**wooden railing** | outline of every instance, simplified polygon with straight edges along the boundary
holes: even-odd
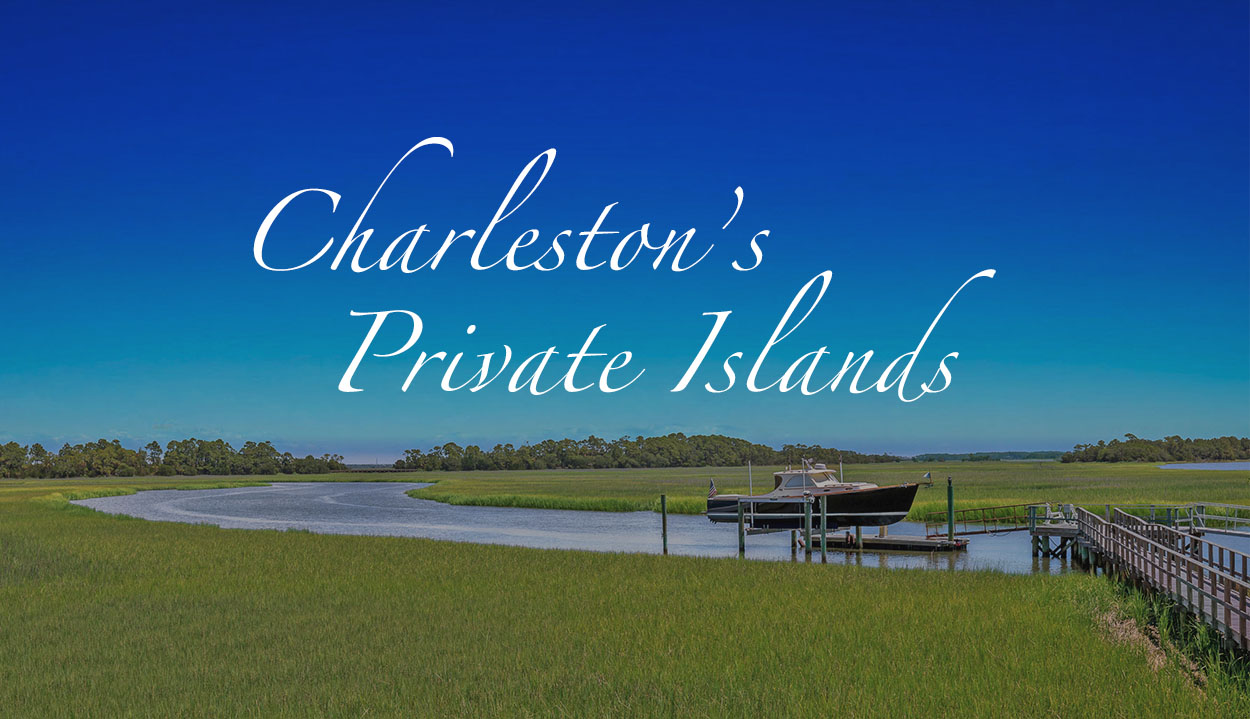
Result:
[[[1246,555],[1162,525],[1152,523],[1117,509],[1113,511],[1110,521],[1078,507],[1075,511],[1082,541],[1086,542],[1108,569],[1124,573],[1152,589],[1166,595],[1213,627],[1233,644],[1246,651],[1250,651],[1250,580],[1247,576],[1248,560]]]
[[[1241,536],[1250,536],[1250,506],[1212,503],[1193,504],[1194,525],[1208,531]]]
[[[1149,524],[1159,524],[1180,529],[1246,536],[1250,536],[1250,506],[1222,504],[1192,504],[1096,505],[1093,510],[1103,513],[1104,519],[1111,520],[1113,510],[1118,509]],[[957,509],[954,513],[955,535],[989,534],[1027,529],[1034,530],[1039,522],[1051,523],[1065,520],[1057,515],[1071,515],[1070,506],[1051,502]],[[926,535],[933,537],[947,534],[948,528],[948,516],[946,510],[927,512],[924,516]]]
[[[1142,504],[1134,505],[1119,504],[1104,506],[1104,519],[1111,519],[1113,508],[1153,524],[1160,524],[1173,527],[1191,527],[1194,523],[1194,509],[1192,505],[1174,505]]]
[[[1028,509],[1031,505],[1027,504],[1008,505],[958,509],[954,510],[955,535],[990,534],[1028,529],[1029,516]],[[927,537],[945,536],[948,529],[948,516],[946,510],[926,513],[925,518],[925,528]]]
[[[1110,518],[1112,506],[1150,522],[1179,528],[1205,532],[1245,536],[1250,536],[1250,506],[1214,503],[1191,503],[1178,505],[1106,505],[1104,516]]]
[[[1203,561],[1207,564],[1243,581],[1250,581],[1250,555],[1220,545],[1191,534],[1164,526],[1147,522],[1141,518],[1116,510],[1112,521],[1134,531],[1141,535],[1174,551],[1184,553]]]

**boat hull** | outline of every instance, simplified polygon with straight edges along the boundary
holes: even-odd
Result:
[[[812,527],[818,529],[820,521],[820,503],[823,497],[826,504],[826,525],[829,530],[851,526],[884,526],[903,520],[910,509],[919,485],[909,484],[849,490],[815,491],[812,495]],[[744,520],[752,529],[803,529],[805,520],[803,498],[795,496],[772,498],[766,496],[718,495],[707,500],[707,517],[713,522],[738,522],[738,506],[741,500],[744,514]]]

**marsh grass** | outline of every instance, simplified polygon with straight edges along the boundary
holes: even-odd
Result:
[[[1120,600],[1112,583],[1086,575],[1018,576],[987,572],[941,572],[541,550],[396,538],[243,530],[118,518],[66,503],[68,497],[181,484],[165,480],[0,482],[0,716],[333,716],[771,716],[783,705],[786,716],[927,717],[1245,717],[1250,701],[1235,684],[1209,683],[1203,691],[1178,667],[1150,668],[1147,647],[1109,640],[1098,620]]]
[[[1250,656],[1230,649],[1222,643],[1216,631],[1205,622],[1179,608],[1175,604],[1156,594],[1141,591],[1126,583],[1116,583],[1115,611],[1131,619],[1159,646],[1178,669],[1191,673],[1200,684],[1206,685],[1212,694],[1222,696],[1250,696]]]
[[[846,466],[847,481],[865,481],[884,485],[918,481],[927,470],[934,478],[933,487],[921,486],[908,519],[922,522],[929,513],[946,510],[945,477],[953,476],[957,509],[1045,502],[1071,503],[1095,509],[1109,503],[1136,504],[1171,504],[1196,501],[1250,504],[1250,472],[1161,469],[1151,463],[1069,464],[1050,462],[907,463]],[[400,475],[408,481],[436,481],[436,486],[410,491],[411,496],[450,503],[540,508],[618,511],[658,511],[660,494],[668,494],[670,513],[698,514],[705,510],[709,479],[714,479],[720,493],[746,493],[748,486],[746,467],[725,468],[684,468],[629,470],[565,470],[522,472],[423,472]],[[756,494],[772,489],[772,468],[755,468],[753,487]]]

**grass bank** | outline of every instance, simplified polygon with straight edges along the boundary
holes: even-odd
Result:
[[[945,477],[954,477],[957,508],[1057,501],[1095,506],[1107,503],[1178,503],[1198,500],[1250,504],[1250,472],[1159,469],[1154,463],[1070,464],[1051,462],[906,463],[846,466],[846,479],[886,484],[920,481],[926,471],[931,472],[935,486],[920,489],[909,519],[921,519],[925,513],[946,508]],[[412,481],[437,481],[435,486],[410,492],[411,496],[454,504],[619,511],[658,510],[658,495],[667,493],[671,512],[695,514],[703,512],[710,478],[722,493],[745,492],[748,488],[747,468],[726,468],[674,468],[670,469],[512,472],[415,473],[402,475]],[[755,468],[753,486],[757,493],[771,488],[773,468]]]
[[[1151,663],[1148,644],[1112,631],[1106,621],[1121,600],[1111,584],[1096,578],[874,570],[852,567],[533,550],[394,538],[232,530],[113,517],[45,497],[203,484],[165,480],[0,482],[0,716],[742,716],[828,716],[1245,717],[1250,708],[1246,695],[1219,685],[1201,689],[1173,662]]]

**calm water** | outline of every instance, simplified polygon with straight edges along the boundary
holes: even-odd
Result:
[[[659,554],[661,550],[660,515],[650,512],[622,513],[456,506],[407,497],[405,491],[431,485],[420,483],[283,483],[272,486],[228,489],[143,491],[134,495],[83,500],[75,502],[104,512],[129,515],[150,520],[209,524],[232,529],[300,529],[320,533],[417,537],[454,541],[542,548]],[[1027,531],[972,536],[969,549],[961,552],[831,551],[829,562],[875,567],[956,570],[998,570],[1012,573],[1063,572],[1071,568],[1066,560],[1032,558]],[[718,557],[736,557],[737,543],[736,525],[712,524],[703,516],[669,515],[669,549],[672,554]],[[788,532],[747,537],[747,558],[792,562]],[[1209,541],[1250,553],[1250,538],[1209,534]],[[892,535],[924,535],[924,525],[904,521],[889,527]],[[802,550],[797,560],[806,560]]]
[[[258,529],[300,529],[321,533],[400,536],[525,547],[658,554],[661,550],[661,517],[653,512],[621,513],[455,506],[407,497],[405,491],[430,485],[413,483],[283,483],[272,486],[228,489],[143,491],[134,495],[89,499],[76,502],[101,511],[153,520],[211,524],[225,528]],[[1067,560],[1031,558],[1027,531],[973,537],[967,552],[830,552],[829,562],[875,567],[956,570],[997,570],[1014,573],[1061,572],[1070,569]],[[703,516],[669,515],[669,550],[674,554],[718,557],[737,556],[736,525],[712,524]],[[747,537],[746,557],[750,559],[792,561],[788,532]],[[924,535],[923,525],[903,521],[890,527],[890,535]]]
[[[1159,465],[1164,469],[1186,469],[1209,470],[1233,470],[1246,471],[1250,470],[1250,461],[1244,461],[1240,462],[1215,462],[1193,463],[1174,463]]]

